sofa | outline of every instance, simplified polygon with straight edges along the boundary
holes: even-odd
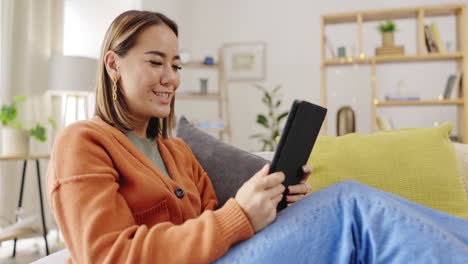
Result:
[[[459,168],[461,172],[461,175],[467,195],[468,200],[468,144],[464,144],[454,143],[454,146],[456,150],[456,154]],[[33,262],[33,264],[60,264],[65,263],[69,256],[69,253],[67,249],[63,249],[50,255]],[[274,153],[270,152],[259,152],[254,154],[267,160],[271,160]]]
[[[250,153],[236,148],[220,141],[200,130],[192,126],[188,120],[182,117],[178,122],[177,136],[182,138],[191,148],[197,158],[212,180],[216,193],[221,204],[234,195],[239,186],[244,182],[267,162],[273,158],[274,152],[262,152]],[[424,150],[433,151],[421,158],[426,159],[431,153],[442,151],[443,147],[448,153],[443,153],[443,157],[453,153],[453,160],[448,157],[446,162],[452,162],[453,168],[445,168],[458,173],[452,180],[458,188],[455,192],[463,194],[463,198],[458,197],[459,205],[457,210],[463,210],[463,212],[452,212],[456,215],[465,215],[468,210],[468,144],[452,143],[447,139],[451,131],[451,124],[437,128],[406,130],[381,134],[385,139],[385,144],[395,145],[394,140],[400,143],[408,140],[415,146],[422,142],[421,134],[433,134],[436,138],[441,137],[443,145],[422,144]],[[64,263],[69,256],[66,248],[39,260],[33,263],[38,264]],[[369,135],[350,135],[348,139],[340,136],[338,144],[346,146],[346,140],[356,142],[360,140],[371,142],[373,147],[379,144],[372,138],[368,138]],[[322,148],[337,148],[329,143],[336,143],[337,137],[320,137],[313,150],[323,151]],[[326,176],[319,168],[311,174],[311,178]],[[312,166],[316,161],[319,167],[330,160],[322,161],[315,157],[313,152],[311,156],[314,160]],[[437,160],[428,160],[438,166],[443,158],[436,156]],[[379,151],[386,155],[392,155],[393,151]],[[449,196],[442,199],[451,199],[455,196],[449,191]],[[330,153],[320,152],[315,155],[326,156]],[[442,208],[440,210],[452,213],[449,209]],[[433,138],[426,139],[431,142],[437,141]],[[400,159],[401,167],[406,165]],[[355,145],[348,145],[352,150]],[[339,151],[346,152],[344,147]],[[317,182],[318,185],[324,182]],[[360,155],[356,155],[359,160]],[[364,145],[361,141],[360,146]],[[399,136],[403,135],[403,139]]]

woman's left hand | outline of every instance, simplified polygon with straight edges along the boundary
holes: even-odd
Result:
[[[288,194],[286,197],[286,201],[288,202],[288,206],[289,206],[298,201],[302,199],[311,191],[311,187],[307,182],[307,180],[310,175],[312,171],[311,167],[305,164],[302,168],[304,174],[300,181],[298,185],[292,185],[288,187]]]

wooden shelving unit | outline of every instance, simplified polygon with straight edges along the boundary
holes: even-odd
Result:
[[[458,99],[456,100],[436,100],[424,101],[420,101],[414,100],[416,101],[382,101],[374,100],[374,104],[378,106],[405,106],[416,105],[414,106],[423,105],[463,105],[464,103],[462,99]]]
[[[326,71],[328,66],[363,64],[367,64],[371,65],[371,91],[372,95],[371,108],[371,113],[372,127],[373,131],[377,131],[376,113],[378,107],[401,106],[444,105],[456,105],[458,114],[458,133],[461,138],[463,143],[468,143],[468,126],[465,121],[468,116],[468,107],[465,107],[468,101],[468,93],[466,89],[468,82],[467,78],[462,79],[460,98],[455,100],[437,100],[437,99],[425,101],[380,101],[377,97],[377,83],[376,68],[378,64],[397,63],[421,62],[451,60],[457,63],[457,70],[461,72],[463,76],[468,76],[468,68],[466,56],[467,52],[467,30],[466,9],[465,5],[457,4],[455,5],[444,5],[409,8],[390,9],[354,12],[336,14],[322,15],[321,20],[321,104],[326,107],[327,103],[327,88]],[[383,21],[390,19],[415,19],[417,23],[417,54],[400,56],[382,56],[366,57],[363,52],[363,24],[370,21]],[[455,16],[456,20],[457,51],[453,53],[427,53],[425,44],[424,23],[425,18],[439,16]],[[355,23],[357,27],[358,51],[359,57],[351,57],[327,59],[325,51],[325,27],[330,24]],[[327,130],[327,123],[325,123],[322,132]]]
[[[463,59],[465,55],[461,52],[454,53],[440,53],[434,54],[434,53],[418,55],[392,56],[385,56],[369,57],[367,58],[364,56],[353,58],[354,57],[328,59],[323,62],[327,65],[365,64],[375,63],[378,64],[386,63],[405,62],[431,61],[444,60],[450,60]]]
[[[177,95],[177,99],[188,100],[196,100],[194,99],[203,100],[218,100],[222,99],[221,95],[216,93],[201,94],[199,93],[183,93]]]
[[[185,68],[193,68],[204,69],[219,70],[220,66],[221,65],[217,64],[208,65],[201,62],[188,62],[190,63],[183,64],[182,67]]]
[[[231,142],[232,138],[230,125],[229,101],[228,97],[226,79],[224,75],[224,71],[221,63],[217,63],[212,65],[207,65],[202,62],[192,62],[181,65],[183,69],[191,69],[213,71],[218,71],[218,93],[211,93],[203,94],[194,92],[180,93],[176,93],[176,99],[180,101],[192,101],[196,100],[198,101],[205,100],[216,101],[218,106],[217,112],[219,120],[224,120],[224,127],[220,128],[212,127],[203,128],[205,127],[199,127],[199,128],[208,132],[213,132],[218,134],[220,139],[223,139],[229,143]],[[220,56],[221,59],[221,53]]]

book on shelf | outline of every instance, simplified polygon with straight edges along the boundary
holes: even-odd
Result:
[[[197,121],[193,122],[193,125],[195,125],[195,127],[203,129],[223,129],[226,127],[224,121],[222,120],[212,120],[210,121]]]
[[[428,53],[431,53],[438,52],[438,48],[433,36],[432,32],[429,26],[430,25],[425,25],[424,28],[426,44],[426,46]]]
[[[445,48],[441,38],[440,36],[440,32],[438,26],[435,22],[434,22],[429,25],[425,25],[424,28],[426,46],[427,50],[429,53],[440,52],[445,52]]]
[[[385,98],[386,101],[417,101],[421,100],[421,98],[417,96],[394,96],[386,95]]]
[[[393,122],[391,118],[381,117],[382,116],[377,116],[376,119],[377,126],[381,131],[388,130],[394,130],[394,126]]]
[[[324,40],[326,44],[328,51],[329,49],[330,55],[331,55],[333,59],[334,58],[336,57],[336,53],[335,53],[333,44],[331,43],[330,39],[325,36],[324,35]]]
[[[440,36],[439,30],[437,25],[434,21],[430,26],[430,30],[432,34],[434,41],[437,47],[438,52],[445,52],[445,48],[441,39]]]
[[[460,85],[461,79],[461,75],[460,71],[450,75],[449,76],[447,80],[445,89],[443,94],[443,98],[446,99],[457,99],[459,95]]]

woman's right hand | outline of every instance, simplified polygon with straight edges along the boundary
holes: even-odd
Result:
[[[278,203],[282,200],[285,188],[282,184],[285,178],[284,173],[280,172],[269,174],[270,165],[268,163],[250,179],[242,185],[236,194],[235,199],[239,205],[247,215],[255,232],[256,233],[271,223],[276,217],[276,210]]]

